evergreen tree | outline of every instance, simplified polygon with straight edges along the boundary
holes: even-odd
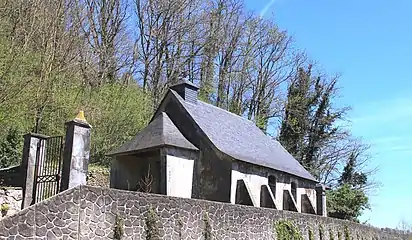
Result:
[[[367,184],[367,176],[365,173],[356,171],[356,162],[357,158],[359,155],[359,153],[352,152],[345,167],[344,168],[341,176],[339,180],[338,181],[339,185],[348,184],[352,187],[357,188],[361,188]]]
[[[365,193],[361,190],[352,188],[349,184],[344,184],[333,190],[327,192],[327,202],[328,216],[331,217],[353,221],[358,222],[358,218],[362,213],[364,209],[370,209],[370,206],[368,202],[368,198]]]
[[[310,172],[319,179],[322,175],[325,165],[325,160],[322,156],[321,150],[326,149],[331,142],[337,141],[337,138],[343,133],[336,125],[337,121],[343,118],[347,108],[335,109],[332,105],[332,99],[336,89],[336,79],[329,81],[324,80],[320,76],[312,77],[312,67],[310,64],[306,70],[300,68],[293,82],[289,85],[287,99],[283,118],[279,135],[279,140],[286,149]]]
[[[328,215],[332,217],[344,219],[354,221],[358,221],[358,217],[361,215],[363,210],[371,208],[370,207],[368,202],[368,198],[363,188],[367,183],[367,176],[364,172],[356,171],[356,165],[360,152],[353,151],[350,155],[346,164],[338,181],[338,186],[334,189],[328,192],[328,197],[327,201],[328,207]]]

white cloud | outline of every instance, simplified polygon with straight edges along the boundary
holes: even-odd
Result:
[[[270,0],[261,11],[260,13],[260,17],[263,17],[274,3],[275,3],[276,0]]]

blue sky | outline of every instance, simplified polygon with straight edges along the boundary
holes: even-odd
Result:
[[[338,101],[339,105],[349,105],[353,108],[348,117],[352,122],[351,129],[354,135],[360,137],[367,143],[371,144],[372,165],[380,168],[375,177],[382,183],[382,187],[371,198],[372,211],[365,212],[361,219],[379,227],[397,227],[402,218],[412,224],[412,186],[409,177],[412,173],[412,18],[409,13],[412,8],[412,1],[408,0],[381,1],[359,0],[334,1],[330,0],[305,1],[299,0],[246,0],[246,7],[276,21],[279,26],[287,31],[293,36],[298,47],[305,50],[312,59],[320,63],[322,68],[331,74],[336,73],[342,74],[340,84],[342,97]]]

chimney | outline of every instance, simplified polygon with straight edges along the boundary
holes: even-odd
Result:
[[[169,88],[175,91],[187,102],[189,102],[195,104],[197,103],[198,91],[199,87],[193,83],[187,80],[182,80]]]

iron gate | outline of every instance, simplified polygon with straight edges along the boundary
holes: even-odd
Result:
[[[60,185],[62,166],[62,160],[63,136],[55,136],[53,137],[47,137],[40,139],[37,144],[37,149],[35,169],[34,188],[34,193],[33,197],[34,203],[36,203],[48,198],[58,193],[60,189]]]

